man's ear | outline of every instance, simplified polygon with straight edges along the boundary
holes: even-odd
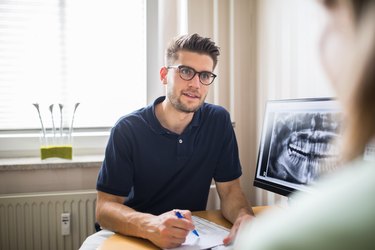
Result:
[[[162,67],[160,70],[160,78],[161,82],[165,85],[167,84],[167,79],[168,69],[166,67]]]

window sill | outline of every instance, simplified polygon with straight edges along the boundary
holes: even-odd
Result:
[[[40,134],[32,130],[30,131],[9,131],[11,132],[4,131],[0,131],[0,143],[3,147],[0,148],[0,166],[5,165],[1,162],[13,162],[21,158],[21,163],[31,161],[35,163],[44,163],[44,161],[37,161],[40,154]],[[93,130],[87,129],[73,133],[73,162],[80,158],[79,156],[96,155],[103,155],[109,136],[109,128],[99,128]]]
[[[86,155],[84,156],[74,156],[72,160],[58,159],[60,158],[53,158],[42,160],[38,157],[32,157],[10,158],[0,158],[0,171],[12,171],[31,170],[52,169],[75,168],[81,168],[100,167],[104,158],[104,155]]]

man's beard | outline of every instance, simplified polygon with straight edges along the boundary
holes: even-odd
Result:
[[[168,92],[168,98],[174,108],[179,111],[186,113],[193,113],[197,111],[202,105],[205,99],[205,96],[196,107],[189,107],[181,102],[180,98],[172,93],[173,92]]]

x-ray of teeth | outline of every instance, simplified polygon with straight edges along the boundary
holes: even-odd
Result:
[[[270,151],[268,167],[265,174],[270,177],[298,184],[311,184],[315,181],[322,175],[333,170],[336,166],[338,151],[335,141],[340,137],[340,113],[323,113],[315,112],[313,113],[278,113],[275,115],[270,145]]]

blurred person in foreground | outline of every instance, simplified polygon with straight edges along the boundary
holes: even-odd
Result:
[[[319,184],[315,186],[315,191],[312,195],[299,193],[294,196],[292,206],[284,210],[269,211],[240,228],[235,244],[235,249],[254,249],[258,250],[283,249],[330,249],[375,249],[375,162],[367,161],[363,158],[366,145],[374,139],[375,135],[375,10],[375,0],[354,0],[326,0],[321,2],[328,14],[329,19],[326,28],[321,37],[321,59],[324,67],[336,91],[344,112],[345,126],[343,140],[340,144],[342,148],[342,166],[339,171],[321,180]]]

